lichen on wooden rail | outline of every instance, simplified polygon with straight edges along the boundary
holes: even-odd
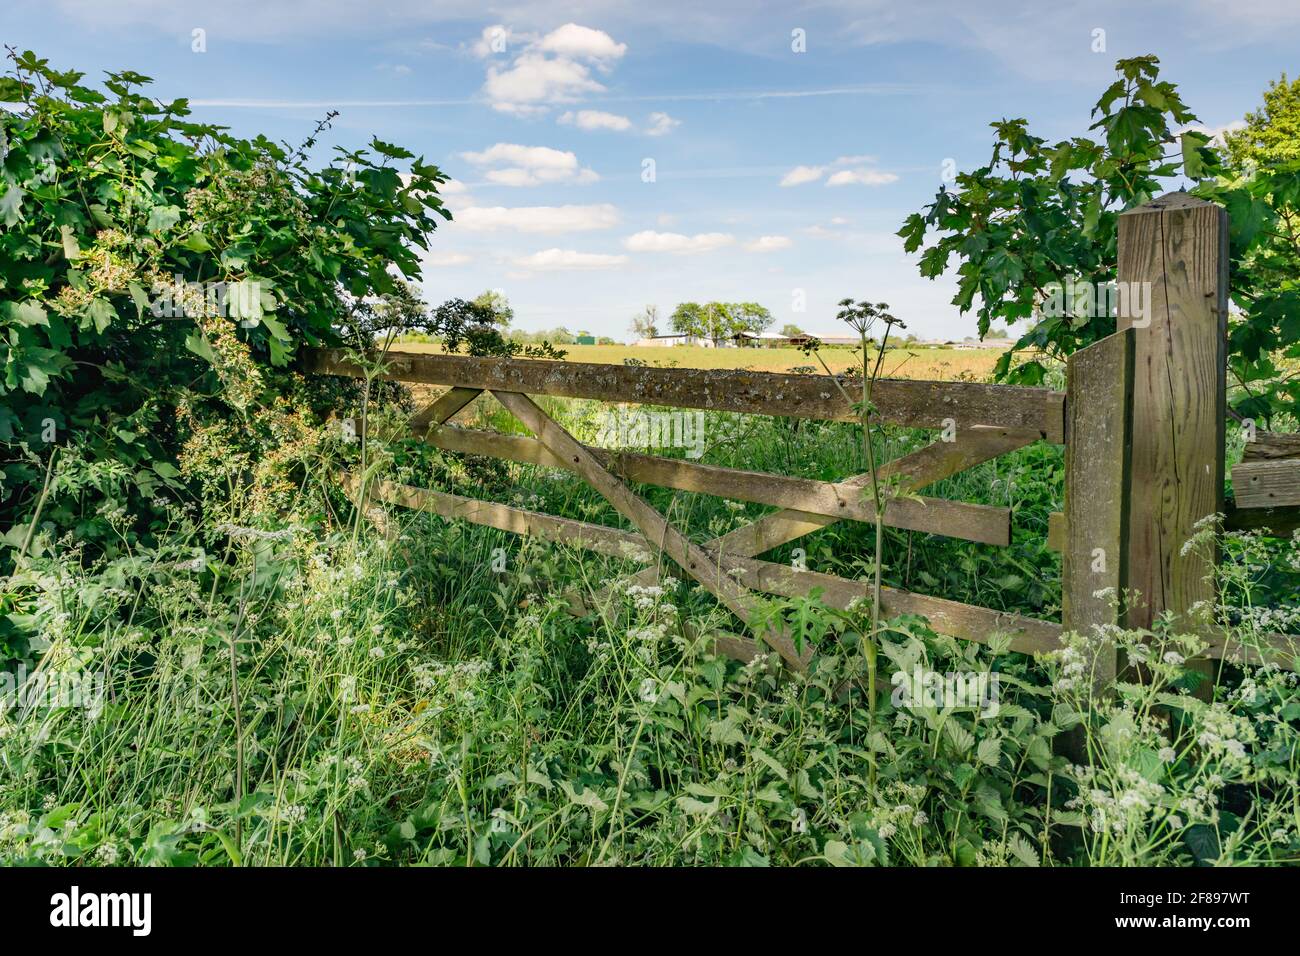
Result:
[[[429,353],[388,352],[385,378],[399,381],[514,392],[831,421],[857,421],[857,413],[838,387],[823,376],[751,371],[662,368],[525,359],[503,359]],[[1034,430],[1050,442],[1064,441],[1064,394],[1047,389],[964,382],[935,382],[886,379],[873,385],[873,401],[878,419],[901,426],[933,429],[990,426]],[[304,371],[358,377],[362,372],[341,349],[307,349],[304,355]]]

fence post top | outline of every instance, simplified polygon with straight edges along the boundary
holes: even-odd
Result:
[[[1217,203],[1194,196],[1186,192],[1180,190],[1161,195],[1146,203],[1124,211],[1121,216],[1210,207],[1218,207]]]

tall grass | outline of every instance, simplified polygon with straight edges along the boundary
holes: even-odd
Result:
[[[148,546],[127,537],[115,557],[83,558],[73,546],[43,551],[10,583],[44,673],[102,676],[103,697],[63,706],[40,700],[0,716],[0,862],[256,865],[934,864],[1293,863],[1300,860],[1300,699],[1293,673],[1271,667],[1229,671],[1214,704],[1188,695],[1197,677],[1182,666],[1196,646],[1183,634],[1113,634],[1108,639],[1153,649],[1154,682],[1122,686],[1101,706],[1078,692],[1089,646],[1077,639],[1054,660],[1029,661],[995,638],[981,646],[940,637],[915,617],[888,621],[884,644],[893,669],[998,675],[997,713],[896,701],[885,682],[875,723],[853,685],[864,622],[800,604],[820,652],[809,676],[788,674],[770,654],[746,665],[714,656],[698,635],[735,624],[704,591],[664,575],[654,588],[617,586],[596,612],[578,619],[567,612],[570,588],[592,600],[635,565],[422,514],[390,513],[385,538],[328,489],[336,461],[315,460],[286,511],[270,516],[254,495],[229,496],[220,524],[173,506],[173,523]],[[886,547],[886,581],[949,597],[1050,617],[1057,603],[1055,559],[1041,544],[1048,512],[1059,506],[1059,454],[1034,447],[972,470],[926,493],[1012,506],[1018,531],[1008,550],[891,530]],[[528,466],[499,466],[388,442],[399,416],[373,420],[373,458],[382,475],[617,526],[621,519],[577,477]],[[858,441],[847,426],[711,416],[707,462],[830,479],[865,470]],[[699,540],[723,533],[765,509],[644,487],[642,492]],[[810,568],[858,576],[870,529],[842,523],[806,543]],[[1258,579],[1250,569],[1288,559],[1244,538],[1228,569],[1236,595]],[[595,432],[595,403],[547,403],[580,438]],[[920,436],[892,431],[880,446],[886,460],[914,447]],[[475,406],[468,417],[509,430],[503,414]],[[1067,737],[1093,757],[1089,770],[1078,766]],[[1245,640],[1260,617],[1237,615]]]

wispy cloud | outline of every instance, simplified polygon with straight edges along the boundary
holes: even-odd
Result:
[[[531,271],[577,271],[615,268],[626,263],[628,259],[627,255],[590,253],[558,248],[551,248],[511,260],[514,266]]]
[[[866,168],[863,164],[875,163],[874,157],[865,155],[840,156],[826,165],[800,165],[789,170],[780,181],[781,187],[793,187],[819,181],[830,172],[826,186],[842,186],[856,183],[864,185],[882,185],[897,181],[899,177],[893,173]]]
[[[645,133],[650,136],[660,136],[668,134],[674,129],[681,125],[681,121],[664,112],[652,112],[649,118],[649,125]]]
[[[558,118],[558,122],[563,125],[571,125],[583,130],[590,131],[601,130],[626,131],[632,128],[632,122],[628,117],[603,111],[586,109],[575,111],[567,111]]]
[[[422,259],[425,265],[441,268],[453,267],[467,264],[472,261],[471,257],[462,253],[429,253]]]
[[[495,167],[484,172],[485,179],[492,184],[518,187],[557,183],[590,183],[600,178],[591,168],[581,167],[574,153],[541,146],[529,146],[507,143],[498,143],[481,152],[463,152],[461,157],[474,165]]]
[[[793,244],[792,240],[786,236],[774,235],[766,235],[746,243],[743,247],[749,252],[764,253],[777,251],[790,248]]]
[[[624,242],[624,247],[633,252],[649,252],[688,255],[710,252],[734,243],[734,236],[724,233],[702,233],[688,236],[680,233],[658,232],[647,230],[628,237]]]
[[[619,221],[618,209],[612,204],[590,205],[530,206],[525,207],[471,206],[456,212],[454,222],[457,227],[476,232],[518,231],[524,233],[561,233],[599,230],[614,227]]]

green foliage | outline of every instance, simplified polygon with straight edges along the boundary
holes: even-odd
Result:
[[[1118,214],[1159,194],[1162,181],[1179,171],[1178,159],[1165,156],[1165,147],[1174,141],[1172,126],[1194,121],[1172,84],[1158,80],[1157,58],[1150,56],[1119,61],[1117,78],[1093,109],[1095,138],[1081,136],[1051,144],[1029,133],[1025,119],[1004,120],[991,124],[996,136],[992,157],[986,166],[956,175],[956,190],[941,189],[925,213],[912,213],[899,233],[909,253],[920,249],[930,233],[938,234],[921,255],[920,274],[933,278],[945,273],[954,259],[958,261],[959,289],[952,302],[964,313],[975,308],[981,338],[994,322],[1009,324],[1032,318],[1053,285],[1072,279],[1097,286],[1113,279]],[[1114,316],[1068,314],[1041,318],[1015,345],[1020,349],[1035,346],[1057,359],[1114,331]],[[999,375],[1015,382],[1039,384],[1047,366],[1036,356],[1013,368],[1010,352],[999,362]],[[1193,156],[1209,152],[1185,136]]]
[[[709,339],[716,344],[733,338],[742,333],[758,334],[770,326],[774,320],[769,310],[759,304],[750,302],[736,303],[711,302],[704,305],[692,302],[680,303],[670,317],[672,328],[680,334]]]
[[[1025,119],[1003,120],[992,125],[997,137],[989,164],[957,176],[955,190],[941,189],[924,213],[913,213],[899,232],[909,253],[921,250],[920,273],[933,279],[955,265],[960,287],[952,302],[964,313],[974,309],[981,338],[996,323],[1034,322],[996,367],[1001,380],[1040,385],[1050,363],[1116,330],[1111,303],[1099,309],[1091,297],[1065,302],[1065,308],[1046,315],[1043,307],[1063,285],[1101,291],[1115,281],[1118,215],[1159,195],[1177,175],[1198,183],[1196,194],[1225,205],[1231,217],[1230,296],[1241,312],[1231,317],[1231,367],[1242,393],[1235,403],[1238,413],[1266,419],[1299,406],[1300,386],[1277,362],[1300,358],[1300,304],[1295,287],[1298,222],[1296,164],[1287,162],[1294,130],[1294,86],[1278,85],[1266,95],[1267,105],[1230,149],[1227,163],[1211,146],[1205,133],[1175,131],[1196,121],[1172,84],[1159,79],[1157,57],[1147,56],[1118,61],[1118,77],[1096,104],[1089,135],[1051,143],[1030,134]]]
[[[1114,635],[1150,667],[1149,682],[1118,685],[1114,702],[1098,704],[1086,695],[1090,642],[1075,640],[1043,663],[1008,652],[1004,636],[978,644],[942,637],[914,616],[885,621],[881,633],[882,678],[874,719],[863,704],[862,619],[809,599],[774,603],[770,611],[798,624],[820,652],[808,676],[790,674],[772,654],[746,665],[716,657],[698,636],[719,623],[698,590],[669,579],[648,587],[620,587],[585,620],[566,613],[560,587],[596,591],[628,568],[428,516],[393,515],[396,545],[364,533],[354,545],[343,528],[227,526],[206,564],[184,560],[214,536],[176,511],[165,543],[87,567],[66,556],[38,560],[17,583],[29,621],[58,650],[46,667],[62,681],[104,679],[90,706],[31,707],[0,714],[0,862],[57,865],[868,865],[951,866],[1295,864],[1300,858],[1294,807],[1300,796],[1300,697],[1292,674],[1266,666],[1232,677],[1212,704],[1191,697],[1193,638],[1156,632]],[[992,689],[977,700],[928,699],[899,691],[917,671]],[[1060,755],[1067,733],[1089,751],[1087,768]],[[551,512],[565,491],[540,483],[533,504]],[[488,572],[498,547],[507,548],[506,573]],[[295,519],[307,518],[321,505],[304,499]],[[237,647],[235,685],[225,649]],[[113,623],[129,607],[130,627]]]
[[[1230,130],[1223,134],[1228,155],[1235,168],[1244,169],[1249,164],[1281,163],[1300,160],[1300,78],[1289,82],[1285,73],[1278,80],[1271,83],[1263,95],[1264,103],[1261,109],[1247,113],[1245,127],[1238,130]]]
[[[1229,322],[1229,369],[1240,388],[1232,404],[1237,414],[1271,424],[1279,414],[1300,419],[1300,296],[1300,160],[1258,165],[1251,175],[1226,175],[1197,189],[1200,194],[1225,206],[1231,218],[1229,279],[1233,303],[1241,310]]]
[[[448,300],[433,310],[424,330],[442,343],[448,352],[465,351],[469,355],[511,357],[519,355],[541,358],[562,359],[566,353],[553,347],[549,341],[544,339],[533,345],[513,336],[506,338],[499,329],[505,325],[496,309],[500,304],[486,301],[481,297],[471,302],[460,299]]]
[[[329,119],[296,151],[265,139],[239,140],[216,126],[191,122],[186,101],[158,102],[139,91],[150,79],[132,72],[110,73],[99,90],[81,84],[81,74],[57,71],[31,53],[12,56],[0,99],[22,104],[17,111],[0,111],[0,397],[0,438],[6,449],[0,471],[0,530],[11,547],[26,538],[56,446],[76,445],[76,455],[100,473],[74,496],[46,502],[40,522],[110,546],[117,536],[95,512],[104,501],[128,502],[131,513],[148,515],[158,489],[178,484],[175,460],[188,435],[186,410],[246,417],[250,406],[290,390],[287,371],[298,346],[333,342],[357,303],[396,292],[398,276],[418,277],[420,253],[439,218],[450,218],[436,192],[444,174],[401,148],[375,139],[368,149],[340,149],[331,165],[312,169],[305,155]],[[263,373],[235,381],[231,368],[247,361]]]
[[[509,326],[514,318],[514,311],[504,293],[498,290],[486,290],[473,300],[474,306],[478,308],[482,314],[489,318],[491,322],[504,328]]]

